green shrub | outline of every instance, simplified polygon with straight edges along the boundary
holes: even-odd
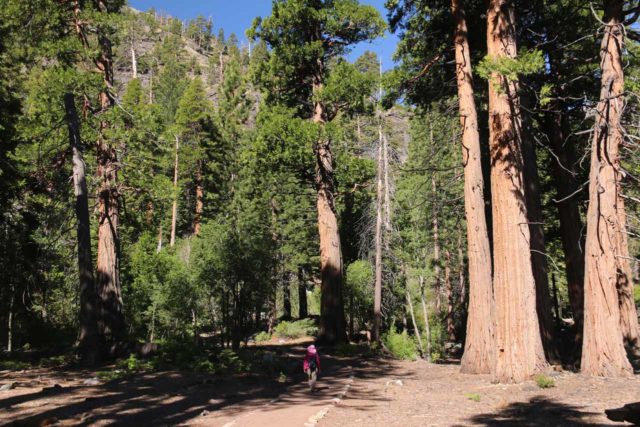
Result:
[[[634,298],[636,306],[640,306],[640,286],[636,285],[635,287],[634,285]]]
[[[479,402],[481,400],[481,396],[479,394],[475,393],[465,393],[464,395],[466,398],[475,402]]]
[[[11,360],[3,360],[5,361],[0,361],[0,370],[4,370],[17,371],[29,369],[33,366],[30,363],[26,362]]]
[[[116,370],[104,371],[100,371],[96,373],[96,376],[101,380],[106,381],[110,381],[120,379],[130,375],[128,372],[120,369],[114,369]]]
[[[248,366],[244,364],[242,360],[239,355],[230,349],[224,349],[219,353],[217,357],[219,366],[217,366],[216,372],[235,373],[244,371]]]
[[[62,367],[69,364],[73,362],[75,356],[71,355],[60,355],[41,359],[39,364],[41,367],[50,368],[57,368]]]
[[[312,319],[307,318],[292,322],[283,321],[276,326],[274,332],[278,337],[285,338],[300,338],[308,336],[316,336],[318,328],[317,327]]]
[[[267,332],[263,331],[256,335],[255,340],[256,343],[260,343],[270,341],[272,337],[270,336],[272,335]]]
[[[356,355],[367,352],[369,350],[368,345],[364,344],[341,343],[334,347],[334,354],[338,356],[347,357],[355,356]]]
[[[543,389],[555,387],[555,382],[553,378],[540,374],[535,377],[535,381],[538,386],[538,387]]]
[[[383,335],[383,341],[387,349],[391,352],[394,357],[401,359],[409,359],[414,360],[417,358],[418,354],[416,343],[414,339],[405,332],[399,333],[393,328]]]
[[[137,358],[134,354],[130,354],[130,356],[126,359],[121,360],[116,363],[117,368],[126,372],[127,373],[134,373],[153,370],[153,367],[151,363],[147,361],[142,361]]]

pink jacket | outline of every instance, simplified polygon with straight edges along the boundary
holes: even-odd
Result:
[[[310,362],[314,357],[316,362],[317,370],[320,370],[320,359],[318,354],[313,355],[307,354],[304,359],[303,364],[303,370],[306,371],[310,368],[309,367]]]

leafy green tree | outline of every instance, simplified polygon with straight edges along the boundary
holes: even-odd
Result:
[[[261,38],[272,49],[269,61],[264,67],[262,82],[265,93],[270,94],[266,102],[297,106],[299,116],[312,120],[320,129],[319,137],[314,146],[314,154],[316,158],[316,184],[320,249],[322,293],[320,337],[327,342],[345,341],[344,307],[342,298],[343,264],[339,231],[336,215],[333,154],[330,140],[325,132],[325,125],[332,121],[342,106],[335,102],[340,95],[338,88],[332,86],[332,61],[346,53],[353,44],[374,38],[382,34],[385,24],[374,7],[361,5],[355,0],[333,0],[321,1],[299,0],[274,0],[272,4],[272,15],[263,19],[256,19],[249,33],[252,38]],[[337,65],[338,72],[347,72],[349,67]],[[342,103],[350,104],[344,99],[340,99]],[[348,99],[353,99],[353,92]]]

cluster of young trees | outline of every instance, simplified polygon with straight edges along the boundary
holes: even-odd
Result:
[[[638,280],[638,172],[635,34],[632,26],[640,6],[632,1],[605,0],[600,9],[576,0],[522,2],[502,0],[389,0],[388,25],[376,9],[353,0],[273,0],[271,16],[256,19],[247,33],[251,41],[242,46],[235,35],[213,34],[213,19],[201,17],[185,22],[150,12],[137,12],[114,0],[9,0],[0,13],[0,180],[2,242],[0,315],[8,348],[76,343],[87,364],[131,350],[131,341],[213,340],[236,349],[258,331],[272,330],[277,320],[319,315],[319,339],[326,343],[342,342],[366,329],[376,342],[399,328],[414,335],[419,352],[430,360],[463,345],[462,372],[491,373],[498,382],[520,381],[557,363],[575,364],[590,375],[627,376],[640,343],[633,283]],[[388,27],[399,33],[398,66],[383,74],[377,56],[369,51],[352,63],[345,58],[354,45],[380,37]]]

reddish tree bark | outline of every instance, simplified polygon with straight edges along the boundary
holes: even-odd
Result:
[[[619,155],[619,149],[623,139],[621,120],[623,106],[624,80],[622,53],[624,39],[623,28],[623,0],[610,0],[605,3],[604,32],[601,44],[601,86],[600,101],[597,107],[595,130],[592,146],[587,221],[585,276],[584,290],[585,294],[584,331],[581,369],[586,374],[612,377],[632,375],[632,369],[624,349],[622,325],[626,316],[620,309],[624,303],[617,293],[631,286],[628,265],[624,258],[628,251],[626,247],[624,209],[620,192],[621,173]]]
[[[493,372],[494,380],[500,382],[521,382],[547,367],[541,339],[536,308],[536,291],[531,258],[522,146],[520,106],[518,91],[518,82],[494,72],[489,81],[489,118],[494,247],[494,277],[496,357]],[[509,0],[490,0],[487,15],[487,37],[488,55],[493,58],[515,58],[517,54],[514,5]]]
[[[484,197],[484,183],[481,160],[481,151],[477,112],[474,97],[472,70],[464,6],[462,0],[452,0],[452,10],[456,25],[454,35],[460,120],[462,129],[462,147],[464,171],[464,186],[469,278],[469,300],[466,337],[464,353],[461,362],[461,370],[465,373],[489,373],[493,363],[494,346],[493,321],[492,265]]]
[[[323,134],[315,145],[314,150],[316,161],[316,174],[315,181],[317,193],[318,226],[320,242],[321,298],[321,309],[319,339],[326,343],[344,342],[346,338],[346,326],[343,301],[343,270],[341,244],[335,206],[334,191],[333,157],[330,140]],[[325,108],[322,102],[316,100],[314,107],[313,122],[323,127],[327,120]],[[319,92],[322,87],[322,79],[320,74],[314,78],[313,90],[314,94]]]

